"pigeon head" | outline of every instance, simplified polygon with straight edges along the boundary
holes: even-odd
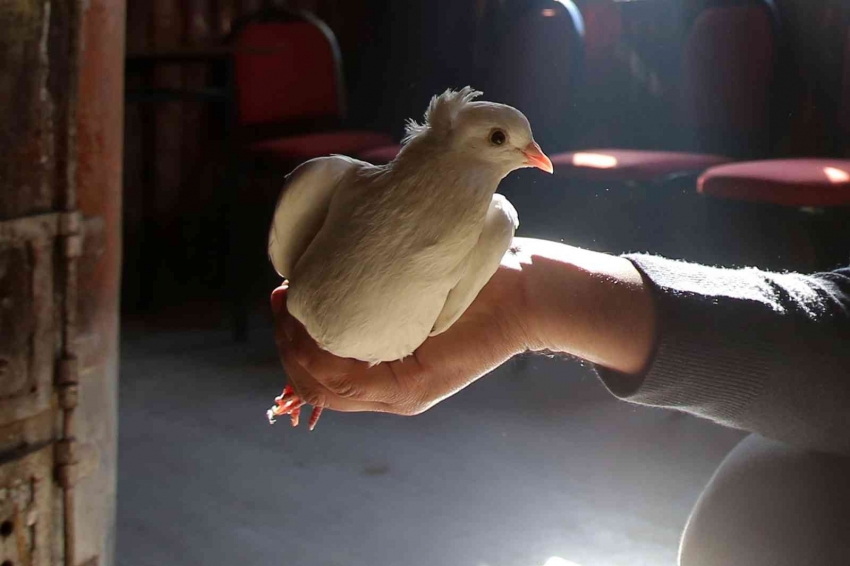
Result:
[[[547,172],[553,173],[552,163],[534,140],[530,124],[526,117],[517,109],[507,105],[483,101],[475,101],[482,93],[469,87],[456,91],[449,90],[433,98],[425,114],[425,124],[408,121],[405,144],[418,139],[431,139],[439,142],[440,146],[458,154],[460,158],[486,164],[500,169],[506,174],[514,170],[526,167],[535,167]]]
[[[526,167],[535,167],[547,172],[553,173],[552,163],[534,140],[530,125],[526,117],[518,110],[510,106],[488,102],[471,102],[458,113],[455,122],[455,133],[452,143],[453,148],[499,167],[507,172]]]

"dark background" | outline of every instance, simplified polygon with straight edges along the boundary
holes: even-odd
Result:
[[[798,156],[847,156],[849,148],[837,129],[843,58],[843,25],[848,7],[840,0],[780,0],[780,69],[774,85],[770,131],[759,132],[757,142],[729,137],[710,140],[676,126],[672,109],[677,87],[681,21],[699,0],[646,0],[616,4],[626,17],[617,43],[606,43],[605,29],[592,29],[593,21],[587,20],[588,52],[580,88],[571,90],[568,113],[546,108],[558,83],[556,56],[535,62],[552,73],[548,84],[526,85],[541,101],[537,108],[521,108],[530,115],[535,133],[547,152],[593,147],[700,149],[742,158]],[[223,136],[224,106],[208,101],[187,100],[155,104],[128,102],[125,115],[124,274],[124,306],[132,310],[143,285],[153,284],[157,305],[180,304],[195,296],[218,296],[224,279],[221,200],[216,200],[227,159]],[[313,11],[333,29],[340,44],[347,89],[349,125],[388,132],[399,138],[406,117],[420,118],[430,96],[449,87],[476,86],[500,42],[500,24],[536,2],[529,0],[294,0],[272,4]],[[172,48],[221,44],[236,17],[262,8],[263,0],[157,0],[128,3],[127,52],[142,53]],[[196,87],[221,81],[215,65],[200,64],[157,67],[153,80],[157,87]],[[538,204],[557,222],[557,197],[541,191],[519,209],[525,232],[533,234],[539,214],[528,208]],[[142,235],[142,202],[154,203],[158,225],[157,236]],[[144,250],[154,249],[160,260],[153,273],[140,269],[140,257]],[[145,86],[139,74],[127,71],[127,89]],[[142,132],[156,140],[156,153],[145,151]],[[608,252],[628,251],[627,243],[600,247]],[[565,117],[559,125],[532,115]],[[593,0],[579,0],[575,4],[583,11]],[[594,238],[577,239],[575,244],[593,244]],[[598,222],[605,222],[604,207],[598,209]],[[646,71],[653,75],[654,87],[649,88]],[[636,72],[635,59],[644,67]]]

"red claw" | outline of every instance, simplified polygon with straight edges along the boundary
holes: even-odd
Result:
[[[276,417],[289,414],[292,427],[297,427],[300,422],[300,417],[301,409],[306,403],[298,396],[290,385],[286,385],[281,395],[275,398],[275,405],[267,411],[267,417],[270,424],[274,424]],[[309,431],[314,429],[321,415],[322,411],[322,407],[314,407],[308,423]]]
[[[308,427],[309,431],[314,430],[318,422],[323,410],[323,407],[314,407],[310,418],[308,423]]]

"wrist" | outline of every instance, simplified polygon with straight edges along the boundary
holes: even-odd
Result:
[[[639,272],[629,260],[619,257],[585,250],[543,240],[515,239],[516,258],[521,268],[521,281],[523,313],[521,319],[528,350],[562,352],[626,373],[638,374],[648,363],[655,341],[655,311],[652,297]]]
[[[521,336],[522,350],[536,352],[547,351],[563,351],[557,346],[558,340],[552,330],[553,309],[557,308],[549,296],[546,273],[541,269],[541,258],[545,256],[545,246],[558,245],[550,242],[528,238],[515,238],[513,246],[503,262],[508,264],[516,274],[516,300],[513,307],[517,327]]]
[[[511,356],[531,350],[533,340],[530,333],[531,322],[525,276],[517,249],[511,248],[505,255],[492,283],[496,284],[500,296],[496,303],[494,314],[496,323],[500,329],[503,345]]]

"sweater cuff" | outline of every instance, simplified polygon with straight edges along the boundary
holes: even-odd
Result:
[[[727,426],[741,428],[747,408],[763,391],[766,381],[764,366],[758,360],[771,354],[764,343],[747,344],[743,350],[754,354],[751,365],[741,360],[742,336],[746,336],[734,314],[727,315],[721,305],[724,301],[711,291],[723,283],[711,278],[719,273],[712,269],[698,268],[688,269],[688,264],[647,255],[627,255],[628,259],[633,263],[651,289],[656,306],[658,334],[655,353],[643,375],[627,375],[596,365],[596,372],[609,391],[620,399],[644,405],[681,410],[711,419]],[[731,344],[727,337],[732,331],[736,339]]]

